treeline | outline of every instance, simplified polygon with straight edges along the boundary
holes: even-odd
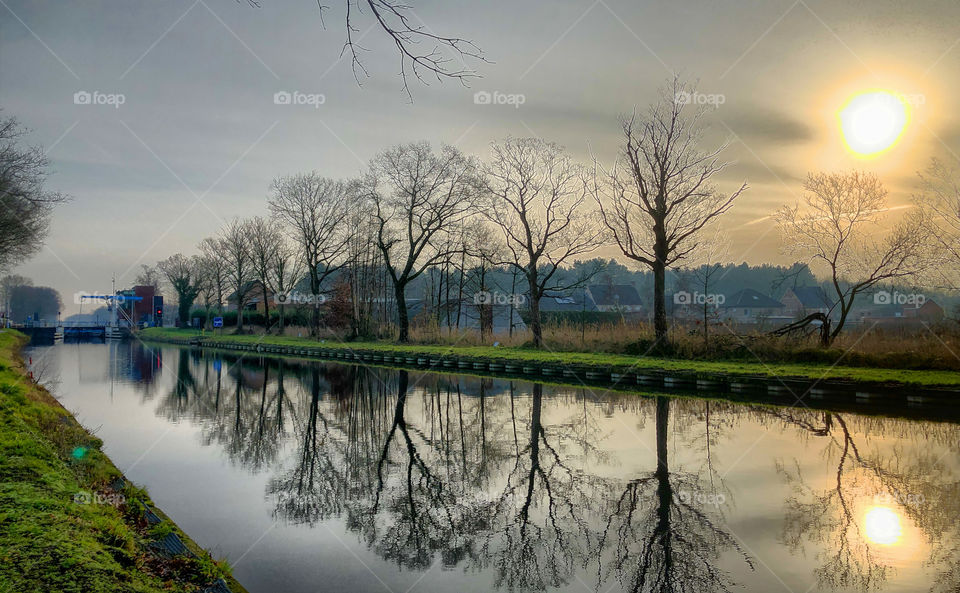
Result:
[[[35,321],[43,320],[50,321],[55,321],[62,310],[62,300],[59,292],[50,287],[42,286],[34,286],[32,279],[19,275],[8,275],[0,279],[0,314],[4,315],[12,322],[17,323],[24,322],[29,318]]]
[[[693,89],[675,80],[648,110],[624,121],[619,155],[612,167],[578,164],[560,146],[535,138],[509,138],[492,144],[489,156],[482,161],[446,144],[438,149],[425,142],[397,145],[376,154],[360,177],[341,181],[312,172],[279,177],[271,185],[267,201],[268,215],[230,221],[214,236],[201,241],[198,256],[174,255],[157,265],[177,295],[180,320],[186,324],[195,303],[220,310],[227,299],[241,311],[254,297],[263,302],[265,323],[271,324],[271,296],[306,289],[298,298],[314,305],[329,298],[328,313],[344,321],[354,336],[377,335],[386,323],[395,327],[399,341],[409,340],[411,294],[427,285],[437,303],[460,303],[473,292],[490,290],[497,275],[509,274],[511,293],[523,293],[534,346],[542,345],[541,298],[589,283],[598,273],[625,274],[625,267],[583,262],[593,250],[609,244],[649,275],[653,324],[658,342],[666,341],[668,329],[666,299],[671,272],[682,268],[743,289],[739,268],[722,269],[730,255],[720,221],[747,188],[746,182],[725,193],[713,181],[728,164],[721,158],[724,147],[703,147],[703,110],[674,99]],[[804,184],[804,203],[782,208],[773,215],[787,251],[810,263],[825,280],[837,312],[807,322],[821,321],[821,342],[828,346],[841,331],[855,300],[880,284],[924,282],[955,288],[960,264],[960,208],[949,211],[950,200],[960,201],[955,189],[956,172],[935,163],[923,178],[925,190],[913,210],[891,229],[882,225],[887,193],[877,176],[865,173],[811,174]],[[810,267],[768,269],[763,292],[774,293],[776,276],[793,274],[796,285],[814,283]],[[312,307],[311,333],[320,334],[321,308]],[[281,298],[274,305],[282,329],[287,307]],[[244,314],[236,316],[237,331],[244,331]]]

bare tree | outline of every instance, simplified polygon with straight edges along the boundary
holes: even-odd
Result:
[[[323,281],[343,265],[345,251],[351,235],[348,215],[354,202],[355,191],[349,183],[324,177],[315,172],[278,178],[273,183],[269,205],[270,210],[289,230],[309,275],[311,292],[315,302],[311,332],[315,336],[319,335],[320,316],[319,303]]]
[[[366,76],[367,72],[356,51],[364,49],[353,36],[360,31],[355,26],[356,14],[362,14],[364,5],[369,11],[375,23],[392,41],[400,57],[400,70],[404,91],[411,97],[408,82],[408,74],[412,73],[419,81],[426,83],[425,75],[440,80],[450,77],[464,84],[470,79],[478,76],[475,70],[467,66],[466,58],[484,60],[481,50],[472,42],[466,39],[435,34],[414,12],[412,5],[395,0],[346,0],[346,23],[347,37],[343,50],[350,52],[351,64],[355,77],[359,81],[361,74]]]
[[[933,240],[935,264],[928,267],[927,272],[934,276],[931,280],[944,289],[955,291],[960,290],[960,169],[951,166],[935,158],[924,173],[920,173],[921,185],[921,192],[914,196],[914,202],[918,207]]]
[[[162,261],[158,262],[157,267],[164,275],[177,294],[178,306],[178,317],[181,325],[189,324],[190,311],[199,293],[202,274],[201,269],[201,261],[199,256],[187,257],[181,253],[177,253]]]
[[[529,298],[530,322],[535,348],[543,345],[539,303],[546,291],[565,291],[558,273],[562,265],[570,263],[576,257],[594,250],[601,242],[601,232],[583,206],[589,195],[585,169],[571,160],[560,146],[535,138],[509,139],[493,145],[491,162],[484,169],[489,202],[483,212],[502,232],[508,257],[499,263],[511,266],[521,272],[526,279]]]
[[[408,84],[408,75],[412,74],[425,85],[427,76],[438,80],[455,79],[466,85],[467,80],[480,76],[465,63],[468,58],[486,61],[480,48],[470,40],[438,34],[425,24],[415,12],[411,3],[395,0],[345,0],[346,39],[341,54],[349,51],[354,77],[360,82],[361,76],[366,77],[368,73],[357,53],[368,49],[358,44],[366,33],[355,39],[356,34],[360,32],[356,25],[358,17],[362,18],[366,8],[372,21],[370,29],[377,28],[387,35],[400,57],[400,70],[404,91],[411,96]],[[323,22],[323,11],[330,8],[321,0],[316,0]],[[246,0],[250,6],[261,8],[262,0]]]
[[[923,255],[929,234],[920,217],[907,217],[884,234],[881,224],[886,207],[887,192],[875,174],[862,172],[809,174],[804,185],[803,211],[799,203],[792,207],[786,206],[777,211],[776,216],[785,250],[789,253],[806,257],[826,268],[837,299],[834,308],[839,308],[837,319],[831,326],[831,317],[817,312],[791,326],[816,321],[821,324],[821,344],[828,347],[841,332],[857,296],[881,282],[909,277],[921,270],[925,261]]]
[[[49,161],[40,147],[25,147],[21,145],[21,138],[26,132],[13,117],[0,119],[0,270],[4,270],[21,262],[39,250],[48,232],[50,219],[54,206],[67,200],[64,194],[47,190],[45,185],[49,171]]]
[[[260,216],[256,216],[248,221],[249,236],[248,237],[251,262],[253,273],[260,283],[262,299],[264,306],[265,318],[264,322],[265,330],[269,331],[270,323],[270,313],[268,293],[271,282],[271,277],[277,254],[282,238],[282,232],[278,222]]]
[[[710,181],[729,164],[719,159],[727,144],[705,152],[700,148],[704,126],[702,120],[705,110],[701,108],[691,112],[681,97],[694,95],[694,90],[675,79],[670,87],[661,91],[661,98],[641,117],[634,115],[623,123],[624,142],[617,162],[609,172],[596,165],[596,198],[601,210],[601,216],[613,239],[625,256],[651,268],[654,276],[654,322],[657,341],[666,341],[668,332],[665,297],[665,269],[681,260],[697,247],[702,229],[726,212],[747,187],[746,182],[730,194],[719,191]]]
[[[464,230],[464,252],[470,259],[471,268],[464,270],[467,283],[475,288],[477,293],[487,293],[492,288],[489,284],[488,276],[493,266],[504,259],[504,246],[497,238],[492,227],[481,220],[475,220],[468,224]],[[485,342],[486,332],[492,330],[494,321],[494,312],[491,304],[481,302],[474,298],[480,328],[481,342]],[[510,302],[511,324],[514,303]]]
[[[703,334],[705,348],[709,347],[709,330],[710,322],[718,316],[718,308],[722,303],[718,295],[711,293],[723,269],[724,264],[723,259],[728,256],[730,241],[720,226],[717,224],[712,238],[700,244],[700,248],[691,258],[700,263],[690,271],[703,297],[702,312]]]
[[[153,287],[155,292],[159,292],[162,278],[162,272],[155,266],[151,266],[147,264],[140,264],[141,271],[136,276],[134,281],[136,285]]]
[[[285,237],[281,235],[277,247],[274,251],[272,259],[269,263],[268,277],[269,287],[274,294],[287,296],[301,278],[303,271],[302,260],[298,257],[295,249]],[[286,298],[278,300],[278,306],[280,314],[278,327],[278,331],[282,336],[285,325]]]
[[[477,163],[452,146],[444,146],[437,154],[426,141],[396,146],[381,153],[372,160],[363,191],[373,215],[376,227],[375,243],[383,256],[385,266],[393,284],[397,308],[400,342],[409,341],[409,322],[406,292],[407,285],[429,267],[447,259],[452,253],[443,247],[445,236],[460,225],[462,221],[473,209],[480,193]]]
[[[220,230],[217,242],[217,248],[224,260],[229,283],[234,292],[233,294],[237,308],[237,319],[236,323],[237,333],[242,332],[243,326],[243,312],[250,296],[253,273],[249,247],[249,234],[247,222],[239,219],[234,219],[228,223],[226,227]]]
[[[205,281],[204,285],[208,287],[206,303],[208,309],[212,302],[216,303],[218,312],[222,313],[226,287],[228,280],[226,259],[219,249],[219,240],[211,237],[203,240],[199,246],[202,256],[201,264]]]

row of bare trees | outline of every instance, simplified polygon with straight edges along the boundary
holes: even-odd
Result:
[[[724,147],[701,151],[702,111],[686,115],[687,107],[671,99],[683,88],[678,81],[648,113],[625,122],[621,159],[612,169],[588,168],[574,161],[560,146],[535,138],[509,138],[493,144],[490,159],[483,163],[449,145],[436,150],[425,142],[394,146],[374,156],[362,177],[344,182],[312,172],[275,179],[267,203],[272,217],[231,221],[218,235],[201,243],[201,255],[190,258],[177,254],[159,265],[180,300],[180,318],[184,322],[194,301],[201,293],[207,302],[222,303],[227,287],[240,311],[248,301],[250,286],[262,287],[264,307],[269,307],[267,294],[288,291],[301,271],[307,274],[311,296],[330,292],[327,279],[343,269],[355,309],[378,297],[359,282],[361,276],[380,269],[389,281],[390,301],[394,302],[400,342],[409,340],[408,288],[423,273],[458,261],[460,266],[513,268],[524,281],[534,345],[543,344],[539,304],[545,294],[571,287],[561,270],[608,241],[615,242],[626,256],[653,269],[656,278],[655,315],[658,338],[667,338],[664,271],[692,250],[702,229],[729,209],[746,185],[727,195],[716,190],[710,179],[727,165],[718,158]],[[319,331],[320,312],[314,308],[313,331]],[[598,205],[602,216],[597,217],[591,203]]]
[[[410,340],[409,289],[422,274],[437,275],[438,291],[455,289],[457,309],[466,289],[486,290],[484,271],[491,268],[512,269],[526,297],[533,344],[542,346],[541,298],[586,282],[589,273],[573,279],[563,272],[579,258],[606,244],[615,246],[627,258],[650,269],[654,278],[653,321],[658,345],[667,340],[666,270],[695,261],[725,239],[717,233],[720,220],[747,188],[746,182],[722,192],[715,180],[730,164],[722,158],[726,144],[704,148],[705,110],[674,100],[689,88],[675,79],[655,104],[623,121],[621,151],[612,167],[580,165],[559,146],[536,138],[509,138],[492,144],[490,157],[483,162],[447,144],[436,150],[427,142],[398,145],[376,154],[360,177],[348,180],[331,179],[313,171],[275,179],[268,198],[270,216],[231,221],[214,237],[203,240],[198,256],[174,255],[159,266],[178,295],[182,322],[199,296],[206,305],[222,306],[226,294],[241,312],[259,286],[269,326],[270,294],[286,294],[303,278],[314,298],[344,289],[354,335],[370,334],[367,320],[387,302],[394,311],[400,341]],[[803,323],[820,322],[822,343],[829,346],[843,328],[856,297],[881,283],[916,277],[936,258],[941,280],[960,268],[960,201],[955,172],[936,162],[923,179],[925,188],[914,209],[889,231],[881,228],[888,194],[877,177],[868,173],[811,174],[805,184],[804,203],[781,209],[775,214],[787,251],[820,264],[835,289],[836,315],[817,314]],[[311,333],[320,334],[321,312],[314,306]],[[243,314],[237,316],[238,331],[243,329]],[[281,329],[284,305],[279,303]]]

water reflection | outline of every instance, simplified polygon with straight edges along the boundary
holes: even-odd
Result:
[[[886,589],[948,591],[960,588],[958,429],[956,425],[630,394],[606,394],[537,384],[278,359],[243,358],[182,349],[147,350],[132,346],[126,363],[119,365],[162,419],[198,426],[202,446],[215,446],[242,471],[267,475],[265,494],[274,517],[285,524],[345,529],[379,558],[402,570],[456,569],[466,582],[483,573],[496,588],[508,591],[596,590],[701,592],[779,583],[798,590],[874,591]]]

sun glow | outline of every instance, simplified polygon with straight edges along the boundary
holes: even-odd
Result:
[[[900,517],[897,513],[888,507],[878,506],[874,506],[867,510],[864,517],[864,522],[866,537],[873,543],[880,545],[894,545],[898,543],[902,534],[902,529]]]
[[[868,91],[853,96],[839,111],[840,124],[844,139],[849,150],[862,157],[871,157],[876,156],[892,148],[902,136],[908,123],[909,115],[907,103],[898,95],[885,91]]]

